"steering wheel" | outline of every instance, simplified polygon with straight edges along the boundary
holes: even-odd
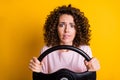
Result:
[[[38,72],[40,73],[34,72],[33,73],[33,80],[96,80],[96,71],[91,71],[79,72],[81,73],[77,72],[74,72],[67,69],[61,69],[57,71],[56,72],[47,74],[46,73]],[[91,59],[84,51],[78,48],[72,46],[66,45],[60,45],[58,46],[57,46],[50,48],[42,53],[38,58],[39,61],[41,62],[44,57],[52,52],[56,50],[63,49],[68,49],[76,52],[83,56],[87,61],[90,61]]]

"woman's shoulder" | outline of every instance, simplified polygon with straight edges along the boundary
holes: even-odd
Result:
[[[87,53],[90,57],[92,57],[92,53],[91,49],[89,45],[82,45],[78,47],[80,49]]]
[[[51,46],[47,46],[45,45],[44,44],[43,49],[47,49],[51,48]]]
[[[86,50],[84,51],[88,50],[91,50],[90,46],[88,45],[80,45],[78,48],[82,50]],[[42,52],[52,47],[53,46],[48,46],[44,45],[41,50]]]
[[[77,48],[84,49],[90,49],[90,46],[88,45],[81,45]]]
[[[44,45],[41,50],[41,54],[42,53],[48,49],[52,47],[50,46],[48,46]]]

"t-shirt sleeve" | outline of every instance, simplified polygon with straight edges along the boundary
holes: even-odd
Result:
[[[92,51],[90,47],[91,46],[86,46],[87,51],[86,49],[87,52],[86,52],[90,57],[90,58],[94,57],[92,55]]]
[[[88,46],[84,45],[86,46],[81,46],[80,49],[82,49],[91,59],[92,57],[92,52],[90,46]],[[84,62],[84,58],[83,60],[79,62],[83,63],[80,65],[82,66],[81,71],[83,72],[87,70],[87,69],[84,63],[81,62]]]
[[[92,57],[92,51],[90,47],[91,46],[82,46],[81,48],[91,59]]]

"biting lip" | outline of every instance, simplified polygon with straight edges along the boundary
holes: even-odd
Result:
[[[69,35],[63,35],[63,38],[69,38],[71,36]]]

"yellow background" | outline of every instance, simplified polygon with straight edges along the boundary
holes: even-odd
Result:
[[[43,37],[43,25],[46,17],[49,13],[52,10],[56,7],[64,4],[67,5],[71,3],[74,7],[80,8],[85,14],[88,18],[91,25],[92,33],[91,42],[91,46],[93,53],[93,55],[99,59],[101,66],[101,68],[97,73],[98,80],[119,80],[120,68],[119,60],[120,52],[119,48],[120,44],[120,1],[118,0],[0,0],[0,80],[32,80],[32,74],[28,67],[29,60],[34,56],[39,56],[39,53],[41,48],[44,44]]]

